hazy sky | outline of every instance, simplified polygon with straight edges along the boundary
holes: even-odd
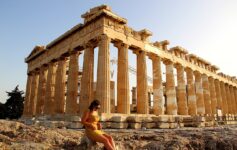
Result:
[[[140,30],[146,28],[153,32],[152,41],[158,41],[167,39],[171,42],[170,47],[178,45],[186,48],[189,52],[197,55],[220,67],[220,71],[233,76],[237,76],[237,71],[236,67],[237,63],[237,41],[237,1],[235,0],[154,0],[122,0],[118,1],[94,0],[88,0],[83,2],[78,0],[42,0],[38,1],[34,0],[25,0],[17,1],[1,0],[0,5],[0,101],[4,102],[7,97],[5,91],[10,91],[19,83],[21,90],[25,90],[26,76],[27,67],[23,60],[31,51],[35,45],[46,45],[60,35],[75,25],[82,22],[81,15],[91,8],[102,4],[106,4],[110,5],[115,13],[127,19],[129,26],[136,30]]]

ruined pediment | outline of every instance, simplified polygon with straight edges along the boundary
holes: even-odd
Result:
[[[85,24],[100,17],[101,15],[105,15],[112,18],[113,19],[122,24],[126,24],[127,22],[127,20],[126,19],[119,16],[112,12],[111,8],[109,6],[105,5],[100,5],[102,6],[95,7],[91,9],[87,12],[84,14],[80,16],[83,18],[84,18],[84,22]]]
[[[26,62],[35,56],[44,51],[45,51],[45,46],[42,46],[38,45],[34,47],[34,48],[29,55],[25,60]]]

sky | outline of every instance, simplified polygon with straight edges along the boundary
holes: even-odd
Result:
[[[128,25],[137,31],[145,28],[153,32],[151,42],[165,40],[170,40],[170,47],[177,46],[182,46],[191,53],[195,54],[207,60],[220,68],[220,71],[232,76],[237,76],[237,71],[236,67],[237,63],[237,46],[236,42],[237,30],[237,0],[178,0],[125,0],[116,1],[108,0],[88,0],[84,1],[74,0],[42,0],[38,1],[34,0],[11,1],[7,0],[1,0],[0,5],[0,102],[4,102],[7,98],[6,91],[10,91],[14,89],[17,84],[21,90],[25,91],[27,66],[24,61],[35,45],[46,45],[53,40],[77,24],[84,22],[80,16],[91,8],[102,4],[106,4],[112,7],[112,11],[128,20]],[[151,68],[151,63],[148,61],[148,68]],[[132,55],[131,60],[136,59]]]

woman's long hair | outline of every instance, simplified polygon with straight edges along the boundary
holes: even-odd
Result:
[[[95,99],[95,100],[92,101],[89,107],[90,112],[91,111],[96,107],[100,105],[100,101]]]

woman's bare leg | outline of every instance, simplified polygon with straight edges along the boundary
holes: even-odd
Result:
[[[97,135],[96,138],[93,138],[94,141],[98,142],[103,143],[106,149],[107,150],[114,150],[113,144],[112,146],[109,140],[106,136],[102,135]]]
[[[111,136],[107,134],[103,134],[110,142],[110,143],[113,147],[115,150],[115,144],[113,140],[112,136]]]

